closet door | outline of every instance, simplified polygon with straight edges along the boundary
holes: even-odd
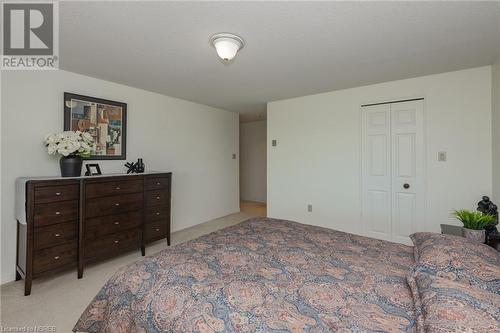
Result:
[[[410,244],[412,243],[408,237],[411,233],[418,231],[418,225],[422,225],[425,217],[424,188],[424,156],[423,151],[424,147],[423,124],[423,100],[411,101],[391,104],[391,130],[392,152],[392,231],[393,241]]]
[[[424,226],[425,211],[424,188],[424,142],[423,119],[423,100],[391,103],[362,107],[362,131],[363,135],[362,144],[362,217],[365,234],[370,237],[408,244],[412,244],[408,236],[412,233],[423,229],[418,226]]]
[[[392,198],[391,191],[391,137],[390,133],[391,113],[389,104],[363,107],[362,118],[363,125],[362,162],[363,183],[362,216],[365,234],[370,237],[388,240],[392,240],[391,209],[391,202]]]

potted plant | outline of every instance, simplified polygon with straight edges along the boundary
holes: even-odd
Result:
[[[461,210],[456,210],[453,212],[453,216],[463,223],[464,228],[463,231],[463,236],[467,238],[481,243],[485,243],[485,232],[484,227],[488,225],[494,221],[494,216],[477,211],[471,211],[463,209]]]
[[[60,159],[61,177],[77,177],[81,175],[82,162],[82,158],[89,157],[95,146],[93,138],[89,133],[77,131],[66,131],[59,133],[46,135],[45,142],[49,156],[58,154],[62,155]]]

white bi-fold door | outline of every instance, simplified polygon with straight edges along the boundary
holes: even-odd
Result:
[[[370,237],[403,243],[410,243],[409,235],[423,228],[425,215],[424,162],[424,124],[423,117],[424,107],[423,100],[408,101],[366,106],[362,106],[362,131],[363,135],[362,144],[362,216],[365,234]]]

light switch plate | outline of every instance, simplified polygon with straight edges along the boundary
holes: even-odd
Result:
[[[277,140],[273,139],[272,142],[272,146],[277,146]]]
[[[232,159],[236,159],[236,154],[233,153],[232,155]]]
[[[312,204],[308,204],[307,208],[308,212],[312,212]]]
[[[440,152],[438,152],[438,161],[443,162],[447,160],[446,152],[442,151]]]

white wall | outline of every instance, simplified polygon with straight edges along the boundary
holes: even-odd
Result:
[[[266,120],[243,123],[240,124],[240,199],[258,202],[266,202],[266,125]]]
[[[1,136],[2,146],[1,163],[2,187],[1,238],[2,242],[1,271],[2,283],[14,279],[16,236],[16,225],[14,217],[14,179],[21,176],[47,176],[59,174],[58,158],[48,156],[42,142],[45,134],[63,130],[63,91],[126,102],[128,106],[127,133],[127,161],[133,161],[140,157],[144,158],[147,170],[173,171],[172,198],[172,226],[173,232],[205,221],[239,211],[239,192],[238,159],[232,160],[232,153],[239,155],[239,131],[238,114],[146,91],[63,71],[7,71],[2,74],[2,88],[1,93],[2,119]],[[98,161],[104,173],[123,172],[125,161]]]
[[[361,145],[360,106],[367,103],[391,101],[417,97],[425,97],[426,137],[426,171],[427,177],[426,220],[420,223],[420,230],[439,231],[440,223],[456,223],[448,217],[453,208],[473,208],[483,195],[491,195],[492,189],[491,77],[491,66],[477,68],[355,88],[269,103],[267,108],[268,142],[268,215],[323,226],[354,233],[361,233],[361,184],[360,155]],[[437,162],[438,151],[447,151],[447,162]],[[305,206],[310,202],[313,206],[313,212],[308,214]],[[278,145],[272,148],[270,142],[274,139],[278,140]]]
[[[496,204],[500,204],[500,57],[492,67],[492,122],[493,156],[493,200]]]

